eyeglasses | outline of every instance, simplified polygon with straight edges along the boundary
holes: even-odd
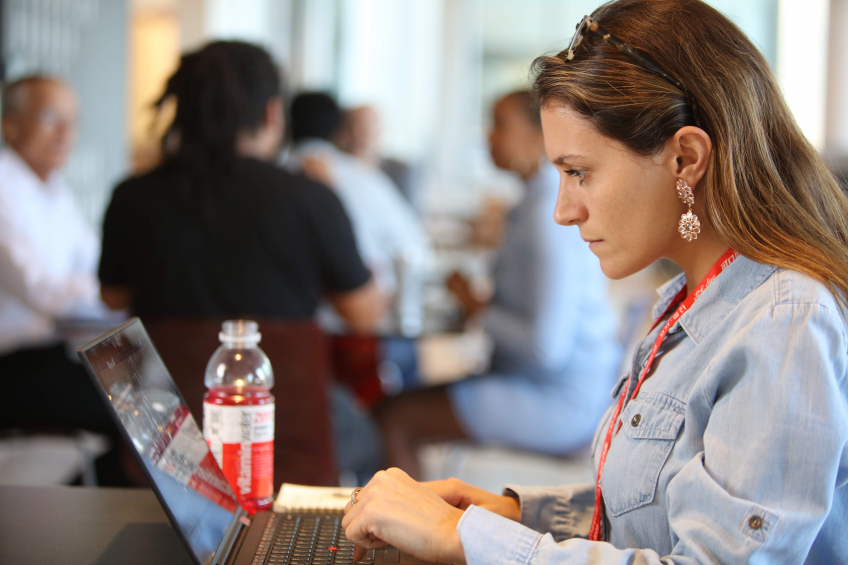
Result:
[[[587,32],[597,35],[607,43],[615,47],[639,63],[648,70],[662,77],[685,93],[692,111],[695,123],[699,124],[697,108],[691,93],[680,81],[652,60],[637,51],[612,34],[587,15],[581,21],[577,26],[575,34],[570,43],[566,59],[570,61],[574,58],[575,52],[583,40]]]

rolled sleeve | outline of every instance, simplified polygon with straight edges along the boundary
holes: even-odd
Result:
[[[508,484],[505,488],[518,496],[521,509],[521,524],[540,533],[550,533],[556,542],[576,537],[584,538],[588,536],[594,505],[595,488],[590,484],[577,484],[558,487],[531,487]]]

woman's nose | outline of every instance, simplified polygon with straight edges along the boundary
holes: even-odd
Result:
[[[555,222],[561,225],[578,225],[587,219],[588,215],[588,211],[583,203],[567,188],[561,184],[559,190],[557,202],[554,213]]]

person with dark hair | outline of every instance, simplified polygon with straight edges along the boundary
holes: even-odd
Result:
[[[367,548],[389,543],[424,560],[455,563],[555,564],[848,563],[848,233],[848,198],[793,118],[767,62],[748,38],[721,13],[700,0],[617,0],[583,18],[567,51],[535,60],[535,81],[547,154],[560,171],[560,189],[554,216],[559,224],[577,226],[609,277],[624,278],[666,256],[684,271],[661,289],[653,329],[635,352],[630,373],[613,388],[614,402],[593,441],[595,484],[543,487],[509,486],[502,497],[453,480],[421,485],[396,468],[377,474],[365,488],[353,492],[342,523],[347,537],[356,543],[355,559]]]
[[[334,98],[323,92],[301,93],[293,99],[290,110],[292,118],[291,129],[292,140],[296,143],[309,139],[317,139],[330,140],[342,122],[343,115]]]
[[[586,247],[576,227],[562,228],[553,223],[550,212],[555,208],[560,175],[546,158],[541,125],[529,92],[522,91],[506,95],[495,104],[493,126],[489,137],[492,157],[496,167],[516,173],[526,183],[523,198],[510,213],[506,236],[500,247],[493,276],[494,295],[488,304],[476,299],[467,281],[456,272],[447,281],[468,315],[481,315],[482,327],[495,346],[488,373],[443,387],[434,387],[386,399],[377,412],[385,440],[389,465],[400,467],[413,478],[421,478],[417,453],[422,443],[464,438],[556,455],[570,454],[588,445],[600,418],[610,403],[609,391],[620,363],[620,348],[615,340],[616,320],[608,300],[606,282],[597,258]]]
[[[330,184],[342,202],[351,219],[359,248],[366,263],[373,273],[380,289],[386,296],[392,296],[398,289],[393,265],[398,258],[421,268],[429,259],[432,251],[429,240],[414,211],[393,186],[391,180],[381,171],[337,149],[332,142],[342,122],[342,113],[334,99],[328,93],[308,92],[297,95],[292,102],[290,110],[293,147],[287,165],[295,171],[303,170],[308,174],[316,169],[316,163],[324,168],[320,179]]]
[[[385,301],[360,255],[350,221],[337,195],[327,187],[275,166],[284,129],[283,106],[279,73],[269,54],[260,47],[243,42],[221,41],[185,55],[155,106],[176,103],[176,113],[162,140],[165,162],[149,173],[124,181],[115,189],[103,223],[103,251],[99,271],[104,301],[112,307],[130,307],[138,316],[227,317],[298,319],[315,319],[320,302],[328,301],[353,332],[371,333],[384,317]],[[334,388],[331,397],[339,467],[343,470],[380,457],[375,425],[357,418],[350,396]],[[352,433],[359,441],[360,448],[352,458],[343,458]],[[345,430],[335,423],[341,419],[352,424]]]
[[[156,107],[175,102],[176,113],[161,142],[166,160],[150,173],[124,181],[115,190],[104,219],[102,256],[99,271],[104,302],[115,308],[129,307],[139,316],[254,316],[304,319],[314,317],[320,299],[327,298],[355,331],[371,331],[384,312],[384,302],[358,252],[348,218],[337,196],[324,186],[275,167],[274,163],[285,128],[279,73],[269,54],[259,47],[236,41],[220,41],[183,56]]]

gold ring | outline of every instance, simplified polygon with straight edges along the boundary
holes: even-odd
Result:
[[[363,489],[361,488],[355,488],[352,492],[351,494],[350,501],[351,506],[357,504],[357,494]]]

